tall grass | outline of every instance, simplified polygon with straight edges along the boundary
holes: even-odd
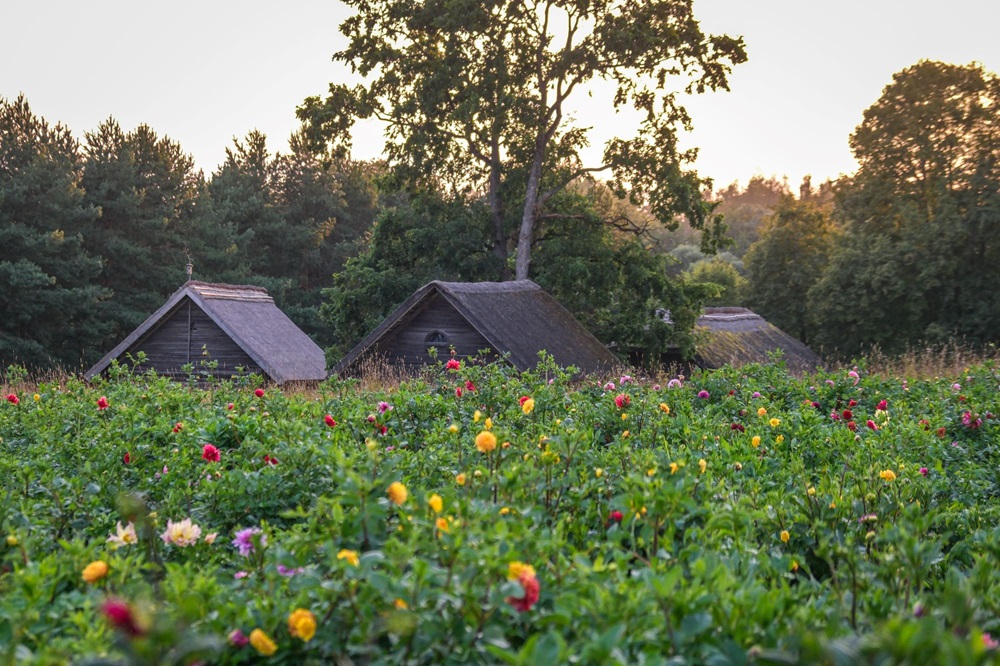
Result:
[[[863,363],[868,373],[885,378],[908,379],[930,379],[942,377],[956,377],[962,375],[971,366],[996,364],[1000,359],[1000,350],[995,345],[975,346],[959,340],[953,340],[942,344],[914,347],[901,354],[895,355],[887,355],[878,347],[873,348],[858,364]]]

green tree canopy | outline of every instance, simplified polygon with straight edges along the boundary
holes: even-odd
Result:
[[[745,258],[745,265],[749,276],[746,295],[749,306],[781,329],[807,343],[813,340],[815,331],[807,304],[807,293],[824,274],[833,244],[836,240],[837,229],[832,219],[832,206],[813,199],[796,200],[790,195],[786,195],[771,216],[767,218],[761,230],[761,237],[750,248]],[[838,307],[850,307],[840,296],[834,300]]]
[[[226,159],[207,185],[214,213],[222,225],[233,230],[246,261],[247,271],[241,280],[265,286],[276,302],[301,328],[321,342],[328,343],[331,337],[318,318],[323,289],[332,285],[332,276],[358,248],[359,241],[373,223],[377,202],[372,167],[344,159],[325,162],[305,148],[300,133],[292,136],[288,154],[272,154],[268,149],[266,136],[256,130],[226,150]]]
[[[696,261],[684,275],[685,282],[717,285],[722,288],[721,294],[710,296],[705,302],[705,306],[738,306],[742,305],[747,282],[740,274],[734,264],[721,257],[717,256]]]
[[[674,226],[682,213],[695,228],[702,229],[707,248],[720,240],[722,226],[700,194],[705,182],[686,167],[695,154],[677,147],[677,127],[689,127],[689,118],[675,97],[678,88],[690,93],[726,87],[731,65],[745,61],[742,39],[703,34],[687,0],[346,0],[358,12],[340,26],[349,44],[334,56],[368,81],[358,86],[331,85],[327,98],[311,97],[298,109],[315,142],[331,142],[337,150],[350,148],[349,132],[356,119],[377,117],[389,125],[385,155],[405,182],[449,184],[485,192],[492,227],[491,246],[496,257],[506,259],[509,234],[507,210],[517,210],[515,277],[527,279],[537,222],[554,196],[582,174],[610,169],[615,192],[645,206],[661,221]],[[603,79],[615,88],[607,103],[613,110],[630,104],[644,114],[636,135],[612,140],[606,145],[602,164],[584,165],[579,150],[587,143],[587,128],[570,120],[568,99],[586,94],[589,85]]]
[[[856,176],[839,184],[838,204],[848,223],[844,240],[832,257],[830,267],[811,295],[824,344],[851,355],[875,344],[892,353],[916,344],[941,342],[955,336],[977,344],[1000,339],[1000,212],[1000,80],[977,64],[963,66],[923,61],[896,74],[850,139],[860,166]],[[834,304],[847,293],[853,300],[839,307]]]
[[[99,220],[84,237],[85,247],[104,261],[98,284],[114,292],[103,313],[116,327],[104,345],[115,343],[129,333],[161,305],[166,298],[184,283],[192,230],[196,226],[204,185],[201,172],[195,170],[192,158],[178,144],[143,124],[129,132],[123,131],[115,120],[109,119],[86,136],[82,185],[85,191],[84,202],[100,211]]]
[[[79,145],[64,125],[51,126],[33,113],[23,95],[12,102],[0,97],[0,281],[4,286],[0,294],[0,365],[15,363],[36,367],[58,364],[73,370],[90,360],[105,328],[98,314],[101,302],[109,294],[94,282],[101,270],[101,260],[83,248],[82,235],[91,227],[99,211],[87,203],[80,188],[81,164]]]

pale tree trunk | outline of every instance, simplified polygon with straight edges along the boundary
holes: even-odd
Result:
[[[507,262],[507,242],[504,230],[504,221],[503,204],[501,196],[501,170],[499,144],[497,139],[494,139],[491,149],[490,174],[488,188],[488,200],[494,228],[493,253],[501,263],[501,280],[510,280],[510,272]]]
[[[525,200],[517,247],[515,270],[515,280],[529,279],[530,258],[534,234],[534,230],[537,214],[537,208],[545,143],[541,136],[536,143],[536,150],[529,173],[525,195]]]

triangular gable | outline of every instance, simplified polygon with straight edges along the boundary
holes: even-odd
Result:
[[[188,296],[186,287],[181,287],[158,309],[151,315],[120,343],[116,346],[92,367],[84,373],[84,379],[90,381],[108,368],[113,360],[117,359],[122,355],[135,343],[157,327],[180,303],[184,298]]]

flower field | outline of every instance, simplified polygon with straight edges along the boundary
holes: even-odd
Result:
[[[542,664],[997,663],[1000,630],[1000,399],[1000,373],[989,363],[939,380],[884,380],[859,370],[791,379],[779,364],[718,371],[657,384],[619,376],[580,381],[548,364],[524,374],[499,366],[450,361],[391,391],[374,392],[334,379],[307,396],[240,382],[198,388],[117,369],[108,382],[7,386],[0,414],[0,663]]]

